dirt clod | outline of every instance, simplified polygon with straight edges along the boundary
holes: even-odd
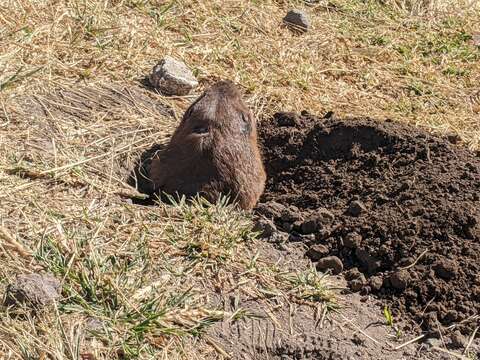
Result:
[[[5,303],[7,306],[20,304],[24,304],[32,308],[37,309],[44,307],[60,297],[60,283],[53,275],[47,274],[28,274],[24,275],[19,275],[14,283],[10,284],[7,288]]]
[[[311,246],[307,252],[306,255],[313,261],[317,261],[322,258],[329,254],[329,249],[324,245],[318,244],[314,244],[316,245]]]
[[[362,239],[362,236],[359,234],[355,232],[353,232],[346,235],[343,241],[345,247],[351,249],[355,249],[359,247],[361,243]]]
[[[275,226],[274,222],[268,219],[258,219],[255,224],[253,231],[258,232],[259,232],[261,237],[266,238],[270,237],[276,230],[276,226]]]
[[[289,222],[291,223],[302,220],[302,216],[298,208],[298,207],[292,205],[292,206],[283,209],[281,213],[281,219],[285,222]]]
[[[353,200],[348,209],[348,213],[351,215],[356,217],[359,216],[364,213],[367,212],[367,208],[365,206],[361,201],[355,200],[354,202]]]
[[[380,276],[371,276],[369,280],[369,284],[371,288],[372,289],[376,291],[380,290],[382,288],[383,282],[383,278]]]
[[[447,260],[441,260],[436,264],[434,265],[434,269],[437,276],[443,279],[448,280],[455,278],[456,275],[458,271],[454,262]]]
[[[403,270],[402,270],[395,272],[391,275],[389,279],[392,286],[394,288],[398,290],[403,290],[407,287],[410,280],[410,276],[408,272]]]
[[[462,348],[464,347],[466,343],[466,339],[464,335],[462,335],[460,331],[456,330],[450,337],[451,343],[452,348]]]
[[[323,208],[321,208],[317,210],[316,217],[319,223],[324,224],[331,224],[335,219],[335,215],[327,209]]]
[[[375,257],[371,255],[371,254],[368,249],[361,248],[357,248],[355,252],[355,254],[359,263],[364,270],[365,271],[369,274],[371,274],[375,272],[381,265],[381,261]]]
[[[338,257],[334,256],[329,256],[323,258],[318,261],[317,265],[317,269],[320,271],[324,271],[331,270],[333,274],[338,274],[342,272],[343,270],[343,264],[341,260]]]
[[[354,119],[320,118],[304,112],[300,115],[281,113],[260,125],[259,132],[268,178],[265,192],[261,200],[263,209],[271,208],[269,204],[280,203],[287,208],[294,206],[298,209],[290,230],[292,234],[297,231],[295,223],[307,221],[322,208],[335,215],[330,223],[320,224],[314,232],[316,242],[329,248],[329,257],[337,257],[346,270],[356,267],[363,273],[373,294],[389,304],[395,316],[409,315],[412,320],[426,329],[440,322],[445,325],[470,318],[480,312],[480,285],[476,283],[476,274],[480,273],[480,207],[478,201],[480,190],[480,160],[478,154],[453,144],[445,137],[437,137],[418,129],[390,121],[379,122],[369,119]],[[280,118],[291,126],[279,126],[276,121]],[[274,215],[273,219],[277,226],[283,222]],[[409,267],[407,272],[396,273],[403,267]],[[321,259],[319,267],[323,269],[325,260]],[[351,283],[356,289],[361,286]]]
[[[349,281],[349,283],[348,283],[350,287],[353,291],[360,291],[367,283],[367,281],[364,275],[365,274],[360,273],[358,277]]]
[[[309,218],[301,224],[301,232],[304,234],[311,234],[317,231],[318,229],[318,222],[316,218],[310,217],[312,218]]]

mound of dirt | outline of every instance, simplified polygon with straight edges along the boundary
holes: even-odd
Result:
[[[425,329],[437,329],[437,320],[444,325],[460,322],[480,313],[480,153],[474,153],[453,144],[456,139],[436,137],[418,129],[388,121],[379,122],[369,119],[349,119],[319,118],[304,112],[300,115],[288,113],[277,113],[272,120],[262,122],[259,131],[268,177],[266,191],[256,212],[273,220],[280,233],[288,233],[290,240],[305,242],[310,248],[307,254],[317,265],[318,270],[343,271],[352,289],[365,294],[372,293],[392,305],[394,315],[407,315]]]

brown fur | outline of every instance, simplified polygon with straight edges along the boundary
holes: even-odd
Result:
[[[182,195],[189,197],[199,194],[211,202],[216,202],[221,194],[228,195],[237,202],[242,209],[249,210],[253,208],[263,192],[266,178],[257,143],[256,121],[242,100],[240,93],[231,81],[221,81],[206,91],[189,107],[164,152],[152,161],[150,176],[156,191]]]

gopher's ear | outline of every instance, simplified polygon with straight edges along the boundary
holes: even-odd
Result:
[[[249,111],[247,112],[243,112],[242,110],[241,115],[241,119],[240,130],[242,134],[250,134],[252,130],[252,123],[254,120],[252,115]]]
[[[188,120],[188,118],[190,118],[193,112],[195,106],[199,101],[205,97],[206,92],[204,92],[190,105],[186,111],[183,116],[182,121]]]

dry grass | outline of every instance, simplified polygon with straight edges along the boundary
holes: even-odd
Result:
[[[7,0],[0,4],[1,37],[0,80],[8,95],[32,93],[47,86],[110,81],[134,82],[145,77],[156,62],[166,53],[185,60],[194,70],[203,85],[217,78],[231,78],[243,86],[257,114],[267,115],[279,109],[304,110],[321,113],[330,110],[349,114],[396,118],[440,130],[457,132],[473,146],[479,146],[479,100],[480,52],[471,41],[473,33],[478,32],[479,1],[338,0],[329,2],[321,1],[309,8],[301,1],[182,1],[139,0],[93,1],[89,0],[49,1]],[[294,6],[305,8],[311,16],[314,30],[301,37],[291,33],[280,24],[286,9]],[[170,101],[184,107],[185,101]]]
[[[296,302],[313,306],[320,304],[334,305],[335,300],[326,279],[308,268],[293,271],[256,252],[257,242],[250,217],[227,206],[224,200],[213,206],[200,199],[192,204],[179,203],[154,207],[134,205],[131,200],[142,196],[125,183],[141,153],[155,143],[163,143],[176,120],[159,96],[141,88],[115,84],[111,85],[70,88],[58,88],[54,91],[8,99],[4,104],[7,117],[3,128],[2,155],[0,165],[1,236],[0,249],[0,293],[4,294],[6,286],[18,273],[48,271],[62,280],[62,300],[51,310],[34,316],[28,312],[0,306],[0,355],[7,358],[29,358],[76,359],[91,356],[96,359],[165,357],[169,359],[190,357],[203,358],[200,349],[211,347],[196,343],[204,330],[217,321],[255,315],[239,307],[230,312],[219,309],[212,296],[240,290],[267,303]],[[93,334],[87,328],[93,320],[101,325]]]
[[[47,270],[62,278],[63,298],[52,311],[38,315],[13,316],[10,309],[0,307],[0,358],[75,359],[91,355],[97,358],[203,358],[197,335],[218,319],[251,316],[240,308],[232,314],[216,308],[209,294],[239,288],[266,301],[334,304],[327,280],[309,269],[290,271],[255,252],[256,242],[249,217],[221,203],[207,208],[203,204],[150,207],[131,205],[125,200],[139,195],[124,182],[142,151],[168,138],[176,120],[193,97],[166,98],[138,86],[156,62],[167,53],[185,60],[194,70],[203,87],[218,78],[230,78],[242,85],[252,108],[259,117],[266,118],[277,110],[304,110],[319,114],[331,109],[340,114],[365,115],[407,121],[437,131],[456,131],[472,148],[480,146],[480,49],[470,40],[478,29],[479,7],[476,1],[364,1],[350,0],[320,1],[309,7],[299,1],[245,1],[66,0],[62,1],[4,0],[0,5],[0,227],[4,232],[0,244],[0,292],[17,273]],[[301,37],[282,27],[281,18],[289,7],[303,7],[312,17],[313,30]],[[91,318],[100,320],[103,326],[93,335],[84,329]],[[18,242],[27,256],[21,257],[7,238]]]

